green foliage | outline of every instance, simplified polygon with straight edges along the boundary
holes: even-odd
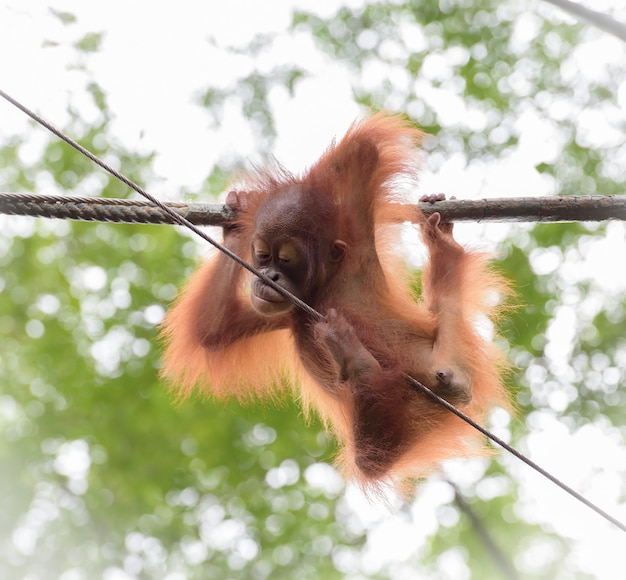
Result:
[[[3,437],[0,441],[2,508],[2,578],[16,578],[32,573],[54,578],[77,565],[93,578],[111,566],[121,567],[130,552],[149,576],[186,568],[182,554],[210,536],[211,549],[187,571],[196,578],[222,576],[221,570],[242,568],[242,578],[289,577],[295,564],[304,578],[337,577],[329,551],[361,541],[334,523],[334,498],[307,484],[303,474],[311,464],[332,458],[332,450],[318,424],[307,425],[292,404],[276,409],[248,408],[195,399],[178,404],[158,376],[159,357],[157,320],[175,295],[177,283],[189,274],[194,247],[172,227],[34,221],[27,218],[6,218],[7,234],[3,238],[0,314],[4,350],[0,359],[0,412]],[[17,144],[1,148],[2,170],[10,189],[33,189],[35,177],[45,166],[61,189],[79,191],[82,184],[97,176],[104,194],[124,198],[129,192],[61,142],[49,140],[36,167],[20,165]],[[116,154],[122,173],[144,184],[150,177],[151,156],[129,155],[116,146]],[[103,126],[82,129],[76,117],[68,133],[82,133],[81,143],[98,155],[108,154]],[[37,537],[37,557],[17,553],[10,545],[11,529],[28,529]],[[62,459],[73,452],[84,454],[85,471],[72,474],[64,469]],[[288,473],[288,480],[269,485],[265,480],[271,472]],[[155,545],[163,546],[169,554],[165,561],[153,562]],[[92,84],[89,91],[101,107],[106,102],[100,88]],[[39,509],[46,513],[41,527],[27,528]],[[215,187],[226,178],[216,170],[206,184]],[[211,527],[235,534],[228,541],[216,536]],[[152,542],[152,551],[140,546]]]
[[[299,67],[288,67],[278,66],[269,72],[262,72],[254,71],[237,79],[232,85],[225,88],[209,87],[199,98],[200,104],[209,110],[215,124],[219,126],[224,103],[228,101],[232,103],[234,94],[245,116],[266,140],[272,141],[276,136],[273,116],[269,102],[269,95],[272,89],[277,87],[286,88],[292,96],[297,83],[308,75]]]
[[[50,8],[50,13],[57,18],[64,24],[67,25],[75,23],[77,20],[74,14]]]
[[[177,572],[187,578],[394,578],[404,574],[439,577],[445,555],[458,555],[472,578],[502,577],[476,531],[452,497],[438,508],[438,527],[403,568],[370,569],[361,562],[367,531],[344,506],[340,486],[317,487],[311,471],[332,460],[334,450],[318,423],[306,424],[296,404],[245,407],[195,398],[178,403],[159,378],[158,320],[195,264],[197,245],[171,227],[91,224],[3,217],[0,229],[0,506],[0,576],[4,578],[58,578],[69,569],[80,578],[100,577],[114,569],[124,569],[129,577],[154,578]],[[468,163],[507,157],[519,146],[521,115],[530,111],[554,127],[559,143],[554,158],[536,163],[536,172],[553,182],[557,194],[623,193],[623,140],[615,147],[594,143],[577,122],[581,111],[601,109],[616,98],[621,70],[606,81],[567,78],[562,65],[581,42],[583,28],[549,21],[512,0],[371,2],[359,8],[342,7],[331,18],[301,11],[293,14],[292,33],[310,35],[322,52],[350,76],[356,101],[368,106],[403,110],[438,138],[432,165],[461,152]],[[604,298],[592,279],[568,279],[561,267],[584,259],[588,246],[606,236],[607,228],[574,224],[542,225],[514,230],[503,244],[500,266],[518,293],[519,306],[501,324],[516,371],[510,378],[519,414],[506,428],[515,444],[523,443],[528,417],[543,411],[559,416],[570,431],[589,423],[605,424],[623,444],[624,372],[626,297],[622,292]],[[516,507],[517,484],[509,474],[507,458],[496,454],[479,477],[461,486],[465,499],[511,562],[526,561],[536,545],[549,554],[538,574],[553,578],[587,577],[564,562],[571,547],[565,539],[525,520]],[[227,86],[210,83],[196,99],[218,125],[225,106],[235,103],[266,143],[277,135],[271,93],[278,88],[293,97],[301,81],[313,74],[294,57],[271,66],[261,64],[277,37],[261,34],[247,46],[228,50],[249,59],[250,66]],[[0,178],[5,190],[41,192],[41,183],[66,194],[129,197],[128,189],[55,138],[47,138],[35,163],[24,158],[21,145],[33,135],[30,130],[0,146]],[[66,130],[93,152],[113,162],[130,179],[147,186],[153,179],[154,154],[137,155],[107,136],[112,115],[105,90],[87,74],[83,97],[98,109],[97,120],[86,124],[77,110],[70,110]],[[575,330],[565,374],[549,354],[556,340],[549,331],[562,308],[576,309]],[[202,200],[226,188],[234,167],[213,167],[197,195]],[[73,43],[84,72],[91,55],[101,49],[105,32],[90,32]],[[463,115],[451,122],[436,97],[445,93],[463,102]],[[50,9],[64,26],[77,26],[74,15]],[[541,274],[537,264],[546,253],[559,264]],[[569,395],[562,409],[553,408],[550,397],[555,391]],[[561,115],[554,103],[569,103],[571,114]]]
[[[103,37],[101,33],[91,33],[86,35],[75,44],[78,51],[90,53],[97,52],[100,50],[101,44]]]

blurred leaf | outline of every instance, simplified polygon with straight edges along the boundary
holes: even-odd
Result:
[[[67,12],[62,11],[53,9],[54,8],[49,8],[51,14],[58,18],[62,23],[66,25],[75,23],[77,20],[74,14]]]
[[[91,33],[86,35],[76,43],[76,47],[79,51],[86,52],[95,52],[99,51],[103,37],[102,33]]]

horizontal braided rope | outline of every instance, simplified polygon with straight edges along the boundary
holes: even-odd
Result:
[[[417,203],[418,207],[428,216],[437,210],[444,221],[544,222],[602,221],[609,219],[626,220],[626,195],[612,196],[586,196],[497,198],[477,200],[447,200],[434,203]],[[41,195],[0,192],[0,214],[21,215],[89,221],[154,224],[174,224],[174,220],[151,202],[140,200]],[[196,225],[224,226],[234,218],[234,214],[227,206],[220,204],[170,202],[165,204]]]
[[[0,213],[14,215],[22,215],[88,221],[153,224],[175,224],[173,218],[149,201],[105,198],[97,198],[7,193],[1,192],[0,197]],[[224,225],[233,219],[234,213],[224,205],[196,203],[190,204],[173,202],[165,204],[197,225]]]

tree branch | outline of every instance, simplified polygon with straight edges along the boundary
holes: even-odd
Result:
[[[481,541],[494,561],[496,565],[507,580],[519,580],[520,578],[517,572],[513,567],[501,549],[496,543],[486,527],[468,502],[466,501],[457,485],[446,478],[447,483],[451,486],[454,491],[455,497],[455,502],[461,511],[468,519],[474,531]]]
[[[612,17],[590,9],[586,7],[568,0],[544,0],[547,2],[562,9],[564,11],[574,15],[592,25],[606,32],[615,36],[626,43],[626,25],[619,22]]]

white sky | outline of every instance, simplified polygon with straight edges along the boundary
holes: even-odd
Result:
[[[233,72],[245,71],[251,64],[249,58],[225,53],[206,42],[210,36],[220,45],[243,45],[256,33],[285,31],[293,6],[300,4],[310,10],[313,4],[304,0],[198,2],[179,0],[176,4],[141,1],[82,2],[78,0],[54,1],[54,9],[77,15],[78,23],[67,28],[49,14],[49,2],[5,0],[0,1],[0,87],[59,126],[64,126],[68,101],[79,107],[85,118],[97,118],[99,112],[86,106],[84,97],[85,75],[66,66],[76,62],[74,50],[65,46],[69,39],[79,40],[87,31],[106,31],[102,50],[88,60],[88,69],[107,94],[115,118],[110,130],[120,144],[158,152],[156,169],[161,179],[150,187],[154,195],[180,200],[186,191],[194,192],[212,164],[223,158],[261,159],[262,155],[245,119],[234,108],[226,106],[222,131],[211,130],[207,114],[193,102],[196,95],[209,86],[227,86]],[[262,69],[297,56],[314,74],[301,85],[292,100],[283,90],[272,94],[279,136],[273,154],[289,168],[297,171],[312,163],[335,135],[340,135],[362,112],[352,101],[350,80],[344,68],[318,53],[307,37],[283,35],[275,48],[255,63]],[[619,494],[622,472],[612,467],[626,465],[623,441],[618,445],[607,428],[590,426],[571,436],[553,417],[541,415],[524,449],[540,464],[584,492],[621,520],[626,522],[626,508]],[[507,459],[510,470],[523,484],[519,509],[527,519],[546,523],[565,536],[579,539],[575,553],[569,555],[598,578],[615,579],[615,570],[626,568],[622,534],[513,459]],[[553,155],[550,126],[530,117],[527,124],[535,130],[524,135],[518,153],[488,165],[466,166],[461,156],[452,157],[436,175],[426,171],[421,184],[423,191],[443,191],[468,197],[538,195],[551,193],[550,186],[532,169],[537,160]],[[368,545],[368,566],[372,569],[406,559],[434,527],[435,508],[447,501],[444,484],[433,483],[425,486],[407,518],[406,514],[389,515],[385,510],[366,510],[357,494],[349,491],[346,502],[373,526]],[[626,267],[615,267],[615,262],[626,265],[626,236],[623,224],[615,224],[598,244],[570,270],[575,281],[592,280],[603,290],[617,296],[626,289]],[[23,113],[0,101],[0,137],[18,132],[29,135],[23,154],[35,155],[43,138],[41,129],[29,129]],[[554,321],[555,359],[567,358],[569,341],[561,339],[573,334],[572,306]],[[617,45],[601,38],[595,51],[581,53],[581,73],[595,74],[593,63],[623,57],[623,52],[606,49]],[[505,225],[475,228],[463,227],[460,236],[475,245],[477,233],[488,236],[479,243],[494,246],[508,229]],[[482,469],[463,463],[450,465],[450,472],[461,481],[479,481]],[[451,98],[445,102],[451,118],[463,116],[463,103]],[[329,0],[314,2],[316,12],[331,14],[340,2]],[[559,258],[544,257],[537,268],[561,266]],[[61,46],[43,50],[42,41],[59,39]],[[620,92],[622,111],[626,106],[626,82]],[[543,557],[541,553],[529,552],[528,559]],[[594,467],[604,470],[589,479]]]

